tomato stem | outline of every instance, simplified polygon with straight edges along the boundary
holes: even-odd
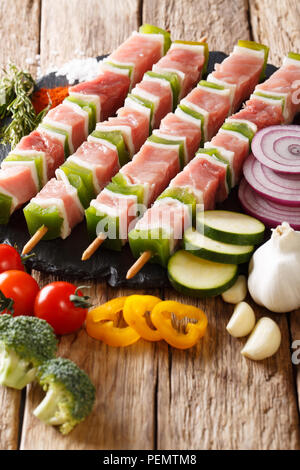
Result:
[[[5,313],[13,315],[14,313],[14,300],[11,298],[6,297],[2,291],[0,289],[0,312],[1,314],[5,312]]]
[[[23,265],[29,258],[30,260],[30,258],[35,256],[35,253],[30,253],[32,254],[22,255],[21,256],[22,261]]]
[[[75,307],[82,308],[89,308],[93,306],[93,305],[90,301],[89,303],[90,296],[87,296],[79,295],[79,291],[84,288],[90,289],[90,286],[80,286],[78,287],[77,287],[74,294],[70,295],[70,300],[74,305]]]
[[[23,255],[21,254],[17,244],[15,242],[14,246],[13,246],[16,251],[20,254],[21,260],[23,265],[25,265],[25,262],[32,257],[36,256],[35,255],[35,253],[27,254],[28,255]],[[10,244],[9,246],[11,246]]]

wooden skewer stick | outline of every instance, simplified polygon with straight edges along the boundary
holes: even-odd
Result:
[[[45,225],[41,226],[26,244],[23,249],[22,251],[22,255],[25,255],[31,252],[39,242],[44,236],[47,233],[48,229]]]
[[[83,252],[81,260],[84,261],[88,260],[97,250],[105,240],[107,237],[105,234],[101,233],[100,233],[94,241],[89,245],[87,249]]]
[[[137,260],[128,271],[126,277],[126,279],[130,279],[134,277],[152,257],[152,252],[150,251],[145,251]]]

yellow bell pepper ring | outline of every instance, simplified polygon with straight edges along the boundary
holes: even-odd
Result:
[[[115,319],[117,314],[122,311],[126,300],[129,297],[125,296],[122,296],[124,297],[118,297],[111,300],[93,309],[89,310],[88,315],[88,316],[93,317],[92,318],[94,322],[98,322],[103,320],[103,316],[109,315],[110,319]]]
[[[113,325],[117,319],[119,314],[123,309],[127,297],[119,297],[89,311],[86,320],[86,330],[88,335],[98,340],[102,340],[105,344],[116,347],[121,347],[128,346],[135,343],[140,339],[140,335],[130,326],[123,327],[121,328]]]
[[[146,314],[148,312],[150,313],[155,306],[162,300],[157,297],[149,295],[132,295],[127,298],[123,310],[123,316],[127,324],[134,328],[142,338],[151,341],[158,341],[162,339],[162,337],[158,330],[153,328],[147,323]]]
[[[152,322],[166,342],[172,346],[179,349],[187,349],[193,347],[198,341],[205,334],[207,326],[207,317],[201,309],[191,305],[185,305],[175,301],[163,301],[154,306],[150,316]],[[171,315],[172,313],[179,319],[187,317],[197,320],[197,323],[188,323],[186,327],[186,333],[179,333],[172,325]]]

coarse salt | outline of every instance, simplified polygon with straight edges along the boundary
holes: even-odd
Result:
[[[34,65],[36,63],[35,59],[29,57],[25,59],[26,66],[27,65]]]
[[[100,73],[99,68],[99,63],[96,58],[89,57],[91,58],[79,59],[74,59],[61,66],[60,68],[55,70],[56,76],[66,76],[69,84],[74,84],[76,80],[80,81],[78,82],[91,80],[97,77]]]

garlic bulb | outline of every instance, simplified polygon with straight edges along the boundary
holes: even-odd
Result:
[[[271,238],[256,251],[251,260],[249,267],[248,287],[250,294],[256,303],[263,306],[274,312],[288,312],[300,307],[300,233],[292,229],[288,223],[284,222],[273,231]]]

